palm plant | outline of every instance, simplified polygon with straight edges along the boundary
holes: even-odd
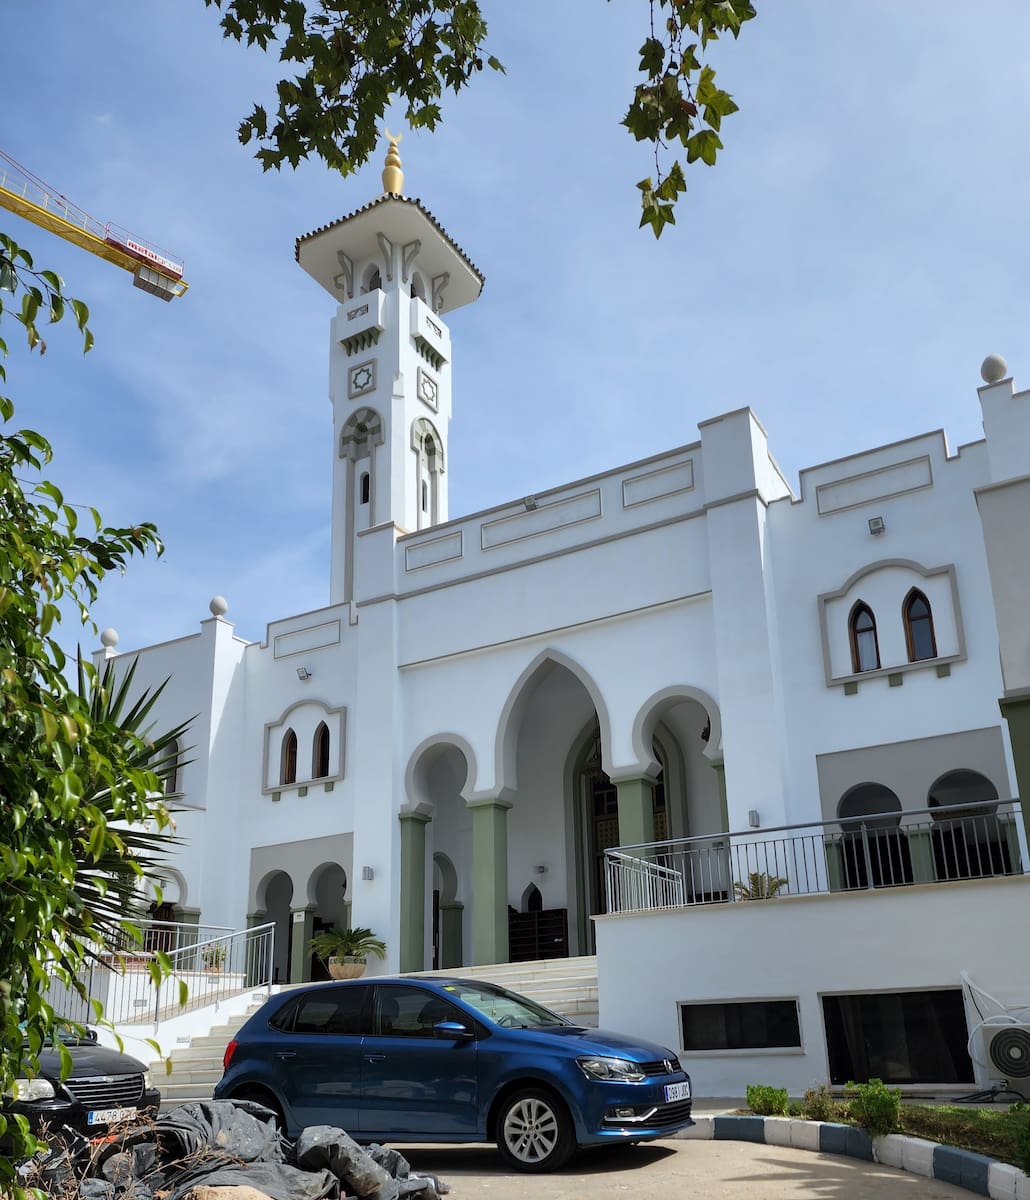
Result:
[[[331,927],[315,935],[310,941],[309,945],[312,952],[325,962],[332,958],[349,958],[363,961],[370,956],[382,959],[386,953],[386,943],[378,938],[371,929],[364,927],[345,928]]]
[[[734,882],[734,890],[737,900],[767,899],[776,896],[781,888],[787,885],[788,879],[776,877],[764,872],[749,872],[746,882],[739,880]]]

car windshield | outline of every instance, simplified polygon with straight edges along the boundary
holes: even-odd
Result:
[[[467,981],[453,981],[442,985],[447,992],[461,1000],[489,1021],[508,1027],[569,1026],[572,1022],[520,995],[490,984]]]

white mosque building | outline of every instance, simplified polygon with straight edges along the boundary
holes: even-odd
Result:
[[[260,643],[238,637],[218,596],[197,633],[123,653],[109,630],[96,659],[138,660],[137,680],[151,687],[171,676],[160,703],[162,724],[194,715],[188,759],[174,782],[180,836],[159,915],[237,928],[274,921],[280,981],[311,978],[310,935],[330,923],[369,926],[388,943],[387,970],[443,968],[599,952],[602,1023],[631,1027],[645,1013],[648,1033],[714,1060],[740,1047],[726,1005],[751,1003],[766,1040],[789,998],[809,1040],[828,1018],[826,995],[956,989],[960,970],[978,971],[987,989],[1019,991],[999,928],[1027,864],[1026,815],[1014,801],[1030,775],[1030,393],[1016,393],[1003,360],[987,358],[979,391],[985,438],[953,451],[940,429],[804,470],[796,495],[773,459],[760,418],[746,406],[711,416],[689,444],[481,512],[452,517],[448,509],[448,431],[452,415],[450,313],[478,299],[484,277],[421,201],[406,197],[394,144],[377,200],[297,240],[297,262],[331,297],[332,549],[327,606],[272,622]],[[677,864],[679,892],[660,912],[614,914],[605,853],[620,845],[645,880]],[[817,976],[815,947],[853,941],[839,978]],[[826,847],[809,885],[798,885],[796,849]],[[982,943],[955,958],[954,938],[982,910]],[[783,845],[780,858],[733,860],[728,847]],[[935,910],[963,914],[934,951]],[[771,943],[796,974],[779,979],[761,956]],[[806,1086],[828,1053],[824,1047],[795,1072]],[[767,904],[734,904],[749,888],[771,891]],[[858,819],[877,814],[860,841],[848,841]],[[884,942],[873,952],[862,939],[874,927]]]

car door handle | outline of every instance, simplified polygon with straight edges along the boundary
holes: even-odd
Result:
[[[384,1054],[373,1054],[369,1053],[364,1056],[367,1062],[374,1062],[383,1061],[388,1057]]]
[[[297,1056],[295,1052],[287,1052],[278,1052],[277,1057],[281,1060],[293,1059]]]

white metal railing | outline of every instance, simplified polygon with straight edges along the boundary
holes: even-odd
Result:
[[[96,1019],[94,1000],[103,1007],[103,1019],[117,1025],[147,1024],[157,1027],[161,1020],[257,987],[271,990],[274,955],[274,922],[237,932],[228,927],[200,926],[167,922],[135,921],[142,934],[142,942],[130,939],[92,962],[80,979],[81,991],[52,979],[47,1000],[65,1018],[85,1024]],[[156,980],[161,959],[172,969]]]
[[[613,848],[605,852],[607,911],[613,913],[713,903],[933,883],[1025,873],[1019,834],[1021,807],[1018,801],[984,802],[778,827],[756,835],[753,830]]]

